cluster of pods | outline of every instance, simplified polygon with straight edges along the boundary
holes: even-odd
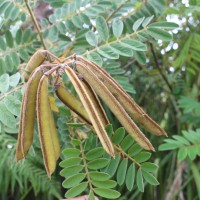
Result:
[[[77,55],[73,55],[64,59],[58,58],[51,53],[45,50],[38,50],[31,58],[28,62],[23,76],[27,82],[23,96],[21,109],[16,157],[17,161],[22,159],[26,156],[33,141],[35,119],[37,119],[38,129],[41,147],[45,166],[49,178],[56,168],[56,162],[60,155],[60,146],[57,131],[49,101],[48,88],[49,82],[53,86],[57,97],[70,109],[79,117],[79,119],[94,129],[105,151],[113,157],[115,157],[115,150],[112,142],[105,130],[105,126],[110,123],[98,97],[105,103],[129,134],[133,137],[138,144],[145,149],[154,151],[154,148],[149,140],[145,136],[138,127],[135,122],[143,126],[148,131],[157,136],[162,135],[167,136],[166,132],[141,109],[136,103],[112,77],[103,69],[95,63]],[[68,77],[75,89],[79,98],[75,96],[67,89],[62,81],[62,73],[66,73]],[[52,62],[52,58],[55,60]]]

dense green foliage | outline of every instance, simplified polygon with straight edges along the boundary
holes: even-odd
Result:
[[[35,28],[25,3],[21,0],[17,1],[1,0],[0,5],[0,189],[0,199],[58,199],[85,194],[90,195],[90,200],[95,195],[103,199],[117,199],[121,200],[130,199],[200,199],[200,166],[198,161],[200,154],[200,73],[199,66],[200,34],[199,17],[200,0],[182,1],[150,0],[146,1],[126,0],[116,0],[112,1],[102,0],[75,0],[71,1],[63,0],[45,0],[50,6],[39,7],[40,1],[29,1],[41,29],[41,36]],[[39,36],[43,38],[46,47],[57,56],[67,56],[75,53],[84,56],[105,68],[150,116],[164,128],[168,134],[169,138],[157,137],[151,135],[142,129],[156,148],[156,153],[144,151],[124,130],[108,108],[104,106],[112,125],[108,126],[107,130],[118,149],[115,160],[106,154],[94,133],[76,119],[72,118],[72,113],[55,97],[51,87],[51,102],[55,117],[62,149],[61,159],[56,171],[50,181],[47,176],[43,164],[37,131],[37,124],[35,128],[34,142],[26,159],[16,163],[15,158],[15,151],[21,102],[25,84],[23,79],[20,75],[31,56],[36,50],[44,48]],[[67,77],[63,76],[67,87],[75,92]],[[48,15],[48,11],[54,13]]]

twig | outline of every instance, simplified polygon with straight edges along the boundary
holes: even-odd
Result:
[[[129,62],[124,66],[123,67],[125,70],[127,68],[135,62],[135,58],[134,60],[132,60]]]
[[[33,22],[36,28],[42,44],[45,50],[47,50],[47,48],[43,39],[42,34],[42,33],[39,26],[37,21],[33,13],[33,11],[32,11],[30,6],[28,2],[30,0],[24,0],[24,1],[29,12]]]
[[[154,58],[155,66],[158,70],[161,76],[167,85],[170,91],[172,92],[173,88],[172,90],[172,87],[169,82],[166,76],[162,71],[159,65],[157,57],[155,53],[154,48],[151,42],[150,45],[150,46],[153,57]]]
[[[8,92],[4,94],[1,96],[0,95],[0,100],[1,100],[7,96],[17,91],[23,87],[24,83],[20,83],[19,85]]]
[[[126,3],[130,1],[131,0],[127,0],[123,3],[115,10],[107,17],[106,22],[107,22],[120,10]]]
[[[150,44],[151,52],[152,52],[155,64],[155,66],[158,70],[161,76],[167,85],[169,90],[170,90],[170,95],[171,101],[176,113],[176,126],[178,130],[178,132],[180,132],[180,128],[179,117],[181,112],[177,104],[177,100],[175,98],[173,94],[173,89],[166,76],[162,71],[159,65],[157,57],[155,53],[154,48],[151,42]]]

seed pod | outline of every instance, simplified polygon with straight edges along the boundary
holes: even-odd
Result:
[[[22,77],[24,77],[25,81],[27,81],[29,77],[30,74],[38,67],[43,63],[46,57],[46,53],[47,54],[45,50],[39,50],[35,52],[28,62],[25,69],[25,72],[22,73]]]
[[[36,102],[37,90],[39,83],[40,80],[42,76],[42,70],[38,68],[38,69],[33,72],[28,82],[27,83],[23,96],[22,104],[21,108],[20,119],[19,127],[18,140],[16,155],[17,161],[24,158],[28,152],[29,149],[33,141],[34,129],[34,124],[36,112],[35,110],[36,108]]]
[[[89,116],[93,126],[99,138],[102,145],[107,152],[109,154],[114,157],[114,149],[109,137],[108,136],[104,128],[104,126],[93,103],[85,88],[75,73],[72,69],[67,67],[65,70],[66,73],[70,79],[75,88],[75,89],[79,96]]]
[[[58,135],[56,126],[53,115],[50,104],[50,100],[48,103],[49,103],[48,109],[49,115],[49,122],[51,133],[52,140],[55,154],[55,156],[56,159],[57,161],[60,156],[60,145]],[[49,98],[48,99],[49,101]]]
[[[56,155],[51,130],[52,126],[50,125],[51,121],[49,121],[50,117],[51,117],[49,109],[50,109],[48,93],[48,77],[44,75],[41,79],[37,92],[37,112],[38,128],[40,141],[42,152],[44,163],[46,170],[48,176],[50,177],[53,172],[55,171],[56,165]]]
[[[110,109],[127,131],[144,149],[151,150],[155,150],[150,142],[144,135],[132,120],[121,105],[108,89],[98,77],[85,65],[80,62],[76,61],[76,69],[77,69],[79,73],[81,73],[84,78],[88,83],[88,84],[92,86],[95,91],[102,99]]]
[[[24,99],[23,97],[21,107],[20,111],[21,110],[20,114],[19,129],[18,138],[16,148],[16,160],[18,161],[24,158],[24,156],[22,150],[22,141],[23,143],[22,138],[22,120],[23,122],[22,117],[22,113],[23,113],[22,111],[24,106],[24,102],[23,99]]]
[[[103,107],[102,106],[98,97],[94,91],[86,81],[83,80],[81,81],[86,91],[89,96],[91,101],[95,108],[104,126],[108,125],[110,123],[105,112]]]
[[[55,87],[55,91],[58,98],[69,108],[79,116],[84,122],[90,126],[91,126],[91,122],[87,112],[86,111],[82,103],[71,93],[65,88],[64,84],[60,78],[59,80],[59,85]]]
[[[132,118],[141,125],[147,130],[153,134],[158,135],[162,135],[167,136],[167,133],[152,119],[143,111],[141,107],[139,107],[136,103],[123,89],[107,72],[96,64],[83,58],[79,56],[77,56],[77,60],[79,60],[85,64],[103,83],[110,91],[113,95],[120,103]]]

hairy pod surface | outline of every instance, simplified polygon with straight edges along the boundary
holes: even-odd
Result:
[[[81,81],[86,91],[89,96],[91,101],[92,101],[92,103],[94,106],[97,112],[99,117],[100,117],[101,121],[105,127],[107,125],[110,123],[105,112],[104,108],[102,106],[98,97],[94,91],[86,81],[83,80]]]
[[[20,119],[19,127],[18,140],[16,155],[17,160],[19,160],[25,157],[33,141],[34,129],[34,124],[36,113],[36,103],[37,89],[41,78],[43,74],[42,70],[39,68],[32,73],[30,78],[27,83],[23,96],[22,104],[21,108]]]
[[[44,50],[39,50],[35,52],[28,62],[26,68],[25,67],[25,72],[22,73],[22,77],[24,77],[25,81],[27,81],[29,77],[30,73],[31,73],[38,67],[43,63],[46,57],[46,51]]]
[[[67,90],[66,89],[64,83],[59,78],[59,85],[55,87],[55,91],[58,98],[70,109],[80,117],[82,121],[91,126],[92,124],[87,112],[86,111],[82,103],[71,93]]]
[[[56,155],[54,147],[54,144],[52,136],[50,123],[49,118],[51,116],[50,113],[49,109],[50,109],[48,93],[48,77],[44,75],[43,75],[40,81],[39,86],[37,92],[37,112],[38,128],[40,141],[42,152],[44,163],[46,170],[48,176],[50,177],[53,172],[55,171],[56,165]]]
[[[98,112],[93,104],[92,100],[91,100],[89,95],[88,95],[86,90],[82,83],[79,79],[77,75],[75,73],[71,68],[67,67],[65,70],[66,73],[70,79],[75,88],[75,89],[79,96],[87,112],[88,113],[93,126],[99,138],[102,145],[108,154],[109,154],[114,157],[114,149],[111,141],[106,132],[104,128],[104,126],[98,113]]]
[[[20,111],[20,115],[19,128],[17,143],[16,148],[16,160],[18,161],[24,158],[24,153],[22,151],[22,142],[23,144],[22,137],[22,120],[23,122],[22,117],[23,112],[22,112],[24,105],[24,99],[23,97]]]
[[[113,95],[121,104],[132,118],[150,132],[155,135],[162,135],[167,136],[167,133],[152,119],[143,111],[141,107],[139,107],[136,103],[123,89],[104,69],[100,67],[96,64],[83,58],[79,56],[78,55],[77,59],[84,63],[103,83],[110,91]]]
[[[60,149],[60,144],[58,135],[56,125],[55,123],[53,114],[51,109],[50,102],[51,101],[48,101],[49,106],[48,104],[49,120],[48,118],[49,122],[49,125],[50,127],[52,140],[55,154],[56,162],[59,159],[61,150]],[[49,98],[47,99],[49,100]]]
[[[95,91],[102,99],[107,105],[116,117],[124,127],[131,136],[145,149],[150,150],[155,150],[150,142],[140,130],[123,108],[118,101],[112,94],[99,78],[84,64],[81,64],[83,63],[77,61],[76,64],[76,69],[93,88]]]

